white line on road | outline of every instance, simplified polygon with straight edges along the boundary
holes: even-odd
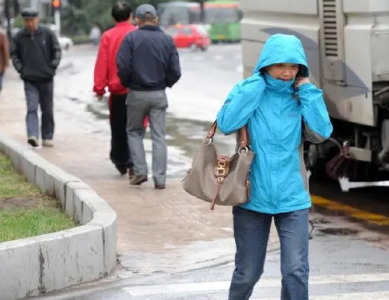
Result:
[[[223,58],[223,56],[219,55],[214,56],[214,59],[217,60],[222,60]]]
[[[193,60],[197,61],[201,61],[205,59],[204,58],[203,56],[195,56],[194,55]]]
[[[193,292],[198,292],[215,291],[228,290],[230,283],[229,281],[222,281],[220,282],[206,282],[192,283],[172,284],[148,286],[136,286],[123,288],[124,291],[133,296],[150,295],[169,294]],[[312,276],[310,279],[310,285],[329,284],[356,283],[362,283],[384,281],[389,281],[389,273],[378,273],[376,274],[339,275],[319,276]],[[258,284],[259,287],[264,288],[280,287],[280,278],[262,278]],[[324,299],[319,298],[318,300],[336,300],[339,298],[323,298]],[[365,298],[368,299],[382,299],[380,298]],[[340,298],[339,300],[347,299],[349,298]]]
[[[364,293],[352,293],[336,294],[328,295],[314,296],[310,296],[310,300],[385,300],[389,299],[389,292],[368,292]],[[252,300],[278,300],[281,298],[277,297],[279,298],[258,298]]]

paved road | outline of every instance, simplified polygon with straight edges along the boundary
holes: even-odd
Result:
[[[343,237],[329,235],[319,232],[314,234],[310,247],[311,274],[310,285],[311,300],[387,300],[389,296],[389,256],[388,252],[372,246],[355,236]],[[157,276],[137,281],[133,279],[129,281],[118,282],[88,289],[72,291],[73,293],[60,294],[42,299],[54,300],[154,300],[226,300],[230,276],[234,265],[230,263],[225,265],[191,272],[171,275]],[[279,299],[280,289],[279,250],[268,253],[266,263],[266,268],[264,276],[254,291],[252,300],[274,300]]]
[[[131,275],[131,280],[115,281],[115,277],[108,278],[108,283],[99,283],[54,295],[50,295],[45,299],[87,300],[118,299],[187,300],[225,299],[232,270],[234,249],[228,212],[215,212],[218,220],[188,201],[187,207],[177,199],[168,199],[163,197],[182,197],[170,190],[159,199],[151,190],[132,189],[129,195],[124,182],[119,183],[107,169],[109,161],[99,162],[101,151],[106,151],[109,134],[104,103],[97,104],[91,92],[93,66],[95,51],[90,45],[66,54],[63,66],[69,66],[57,76],[57,110],[61,125],[60,146],[50,153],[46,150],[41,152],[55,161],[59,161],[71,151],[80,155],[61,162],[62,166],[89,182],[108,200],[111,194],[123,198],[119,205],[114,201],[116,209],[134,209],[126,216],[121,216],[123,224],[129,220],[135,222],[131,228],[120,228],[119,242],[123,249],[135,249],[139,251],[125,251],[120,257],[120,261],[126,272],[116,274],[119,279]],[[311,290],[316,300],[332,300],[389,299],[389,248],[387,235],[350,221],[345,217],[312,213],[315,228],[311,245]],[[241,79],[240,49],[239,45],[213,46],[206,52],[181,52],[183,78],[173,90],[168,91],[170,103],[168,121],[169,143],[170,147],[169,172],[171,179],[179,179],[187,168],[194,152],[232,85]],[[279,299],[279,254],[276,246],[269,249],[265,279],[258,286],[252,299]],[[234,141],[230,138],[218,136],[217,140],[223,152],[233,150]],[[76,143],[82,143],[82,137],[96,149],[100,147],[99,151],[89,153],[88,157],[83,157],[83,150]],[[81,170],[79,166],[87,160],[92,164]],[[153,240],[157,248],[149,253]],[[139,245],[126,244],[126,235],[128,240]],[[162,200],[160,205],[149,202]],[[104,171],[96,164],[105,165]],[[183,231],[187,232],[188,238],[182,235]],[[118,193],[118,187],[124,192]]]

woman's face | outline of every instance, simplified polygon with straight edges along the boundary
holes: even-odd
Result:
[[[268,74],[274,78],[286,81],[289,81],[295,79],[299,69],[299,65],[295,64],[285,63],[278,63],[280,64],[275,64],[268,67],[267,70]]]

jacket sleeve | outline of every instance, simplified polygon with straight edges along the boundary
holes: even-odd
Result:
[[[11,41],[11,57],[13,65],[15,69],[18,73],[21,73],[23,68],[23,64],[21,59],[20,50],[22,50],[18,47],[20,47],[18,40],[18,35],[16,35]]]
[[[167,86],[171,88],[175,83],[177,83],[181,76],[181,71],[179,59],[179,55],[172,39],[169,36],[170,40],[170,46],[171,44],[170,54],[167,71],[166,74],[166,82]]]
[[[132,59],[133,61],[132,52],[133,46],[132,42],[131,33],[129,33],[123,40],[123,41],[119,49],[116,60],[117,68],[118,72],[118,76],[123,86],[129,88],[130,84],[131,84],[132,68]]]
[[[298,90],[298,95],[302,108],[302,113],[304,124],[304,135],[306,139],[313,143],[320,143],[326,140],[331,136],[333,129],[326,106],[324,101],[323,96],[322,90],[318,88],[311,83],[307,83],[300,86]]]
[[[223,133],[227,135],[245,126],[254,112],[259,106],[266,88],[266,84],[262,76],[258,74],[256,74],[235,85],[228,95],[226,101],[217,115],[217,123],[218,127]]]
[[[109,43],[107,35],[103,35],[99,49],[95,64],[94,71],[94,84],[93,91],[98,95],[104,95],[105,93],[105,89],[107,85],[108,81],[108,43]]]
[[[51,59],[52,59],[51,63],[53,68],[56,69],[57,69],[60,63],[62,57],[62,53],[60,45],[58,40],[54,32],[50,31],[51,41]]]

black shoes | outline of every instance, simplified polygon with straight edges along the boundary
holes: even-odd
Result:
[[[134,172],[133,168],[130,168],[126,166],[120,165],[115,165],[116,168],[122,176],[127,174],[128,173],[130,181],[131,179],[135,174],[134,173]]]
[[[125,166],[115,166],[117,170],[118,170],[121,175],[123,175],[127,174],[128,170],[129,169]]]
[[[29,137],[28,138],[28,144],[29,144],[33,147],[37,147],[39,146],[37,138],[35,136],[31,136]]]

